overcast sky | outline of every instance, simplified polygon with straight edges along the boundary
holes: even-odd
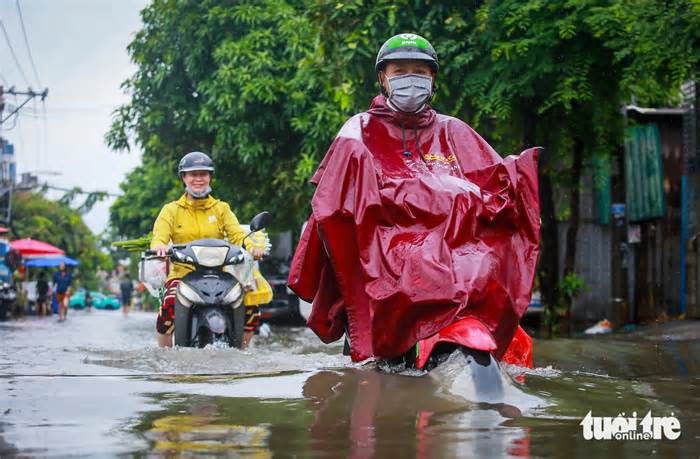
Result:
[[[125,48],[141,25],[139,12],[146,4],[147,0],[19,0],[29,43],[41,84],[50,90],[45,103],[47,116],[44,122],[40,102],[29,102],[13,129],[14,119],[4,123],[0,131],[0,135],[14,144],[18,173],[25,171],[50,171],[61,175],[39,175],[40,181],[63,187],[79,186],[85,190],[96,190],[119,193],[118,185],[129,171],[140,163],[140,152],[117,153],[108,149],[103,140],[110,123],[112,110],[127,99],[119,87],[135,70]],[[0,17],[29,84],[35,89],[39,87],[30,63],[20,23],[16,0],[0,0]],[[24,90],[27,86],[0,29],[0,75],[9,85]],[[100,233],[107,225],[110,200],[97,205],[84,219],[93,232]],[[24,99],[6,96],[6,102],[15,105]]]

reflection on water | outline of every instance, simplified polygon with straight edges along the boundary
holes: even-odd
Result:
[[[252,353],[226,349],[157,349],[152,346],[153,315],[135,314],[125,320],[120,314],[73,314],[66,324],[35,320],[1,324],[3,344],[0,348],[0,456],[42,456],[84,454],[89,456],[142,455],[157,457],[221,456],[232,457],[312,456],[333,457],[612,457],[697,457],[700,450],[700,340],[668,340],[634,336],[540,342],[535,343],[535,370],[506,369],[523,384],[504,379],[504,397],[486,402],[474,393],[463,363],[456,359],[431,374],[414,373],[394,374],[377,370],[373,364],[353,365],[341,353],[340,345],[324,346],[306,329],[275,329],[272,336],[258,341]],[[584,441],[579,423],[589,410],[600,417],[651,410],[655,416],[675,415],[681,422],[681,439],[674,441]]]
[[[152,394],[153,400],[159,400],[161,410],[144,413],[133,427],[134,433],[150,442],[148,450],[159,457],[179,457],[191,455],[222,455],[266,458],[285,451],[306,451],[304,429],[308,425],[310,417],[300,401],[278,400],[271,399],[263,401],[253,398],[206,397],[191,394],[171,400],[162,394]]]
[[[454,456],[473,457],[487,453],[491,456],[510,454],[528,456],[528,433],[526,429],[502,426],[511,407],[493,406],[488,409],[444,394],[435,380],[429,377],[415,377],[380,373],[373,371],[355,370],[321,371],[306,380],[303,393],[314,413],[314,420],[310,430],[314,450],[343,451],[347,457],[365,458],[390,456],[423,458],[441,456]],[[519,410],[513,409],[511,414]]]
[[[231,450],[249,457],[268,458],[272,456],[271,452],[267,446],[270,433],[269,427],[262,425],[251,426],[236,424],[227,424],[219,422],[218,415],[218,405],[210,401],[194,401],[188,407],[189,413],[185,414],[161,417],[153,421],[152,426],[144,435],[152,442],[152,451],[166,457],[179,456],[186,452],[205,453],[212,453]]]
[[[529,455],[528,428],[504,425],[511,413],[503,406],[478,405],[446,395],[432,378],[384,374],[368,369],[344,369],[307,373],[303,382],[301,398],[293,399],[207,396],[188,394],[151,394],[152,404],[162,408],[144,412],[131,423],[133,432],[149,442],[148,450],[165,458],[181,454],[240,454],[267,457],[272,454],[304,455],[310,452],[329,456],[365,458],[394,456],[423,458],[460,455]],[[274,377],[259,378],[262,385],[274,383]]]

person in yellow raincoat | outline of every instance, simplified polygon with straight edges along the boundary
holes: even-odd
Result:
[[[246,308],[246,318],[245,331],[243,339],[243,349],[247,348],[251,341],[255,331],[259,328],[261,316],[259,306],[272,302],[273,296],[273,292],[271,287],[262,275],[256,260],[253,270],[253,275],[255,282],[255,286],[253,290],[245,294],[244,299],[244,304]],[[265,256],[271,248],[269,238],[264,230],[262,230],[252,234],[249,239],[254,247],[263,248]]]
[[[216,199],[210,195],[211,191],[210,182],[215,167],[208,155],[200,152],[190,152],[181,159],[178,166],[178,172],[185,186],[185,193],[177,200],[166,204],[161,210],[154,224],[151,249],[155,250],[158,256],[166,256],[170,244],[181,244],[204,238],[227,239],[231,244],[241,245],[246,235],[228,203]],[[190,265],[174,263],[169,274],[165,287],[165,293],[156,322],[157,342],[160,347],[172,347],[172,334],[174,330],[174,310],[176,289],[181,278],[193,269]],[[265,248],[258,246],[249,237],[244,246],[257,260],[263,256]],[[252,320],[250,316],[256,314],[256,308],[246,307],[246,321]]]

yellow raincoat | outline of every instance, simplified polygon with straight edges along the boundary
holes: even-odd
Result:
[[[154,224],[151,248],[153,249],[161,245],[189,243],[194,240],[205,238],[227,239],[230,244],[241,245],[246,234],[228,204],[210,196],[205,199],[188,200],[185,193],[178,200],[168,203],[163,207]],[[167,280],[182,277],[193,270],[191,266],[184,264],[174,263]],[[253,247],[252,241],[247,240],[245,245],[248,250]]]
[[[244,305],[249,306],[266,304],[271,302],[273,298],[273,292],[271,287],[259,270],[256,261],[253,273],[256,285],[254,290],[246,294],[244,298]],[[253,247],[264,249],[268,246],[269,242],[268,237],[264,231],[259,231],[252,234],[249,238]]]
[[[240,245],[246,235],[228,204],[210,196],[205,199],[188,200],[185,193],[176,201],[170,202],[163,207],[154,224],[151,248],[171,243],[176,244],[184,244],[198,239],[207,238],[226,239],[233,244]],[[194,269],[187,264],[174,263],[168,276],[168,280],[182,277]],[[246,249],[250,248],[251,244],[246,241]]]
[[[185,193],[176,201],[170,202],[163,207],[154,224],[151,248],[153,249],[160,245],[175,244],[182,244],[204,238],[227,239],[229,243],[240,245],[247,234],[240,225],[235,215],[231,210],[229,204],[209,196],[205,199],[188,200]],[[244,298],[244,305],[266,304],[272,300],[272,290],[257,268],[253,271],[256,282],[256,289],[247,293]],[[193,270],[190,265],[174,263],[168,275],[168,279],[181,278]],[[256,233],[246,240],[245,247],[248,251],[255,247],[264,249],[268,241]]]

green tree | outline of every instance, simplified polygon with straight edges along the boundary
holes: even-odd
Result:
[[[564,277],[574,275],[576,261],[576,246],[580,217],[580,198],[581,176],[593,157],[608,157],[615,151],[621,137],[621,119],[619,112],[621,97],[619,83],[623,70],[613,57],[613,51],[596,38],[587,23],[592,8],[603,2],[585,0],[562,2],[547,2],[539,0],[486,2],[476,11],[467,51],[471,56],[464,68],[469,75],[465,97],[475,101],[477,117],[492,116],[519,129],[523,146],[541,145],[545,148],[540,160],[540,175],[542,218],[542,260],[539,280],[549,317],[557,316],[555,308],[562,303],[568,315],[573,298],[560,290],[560,276],[557,208],[554,203],[555,189],[561,189],[568,197],[568,226],[564,248]],[[551,335],[553,322],[549,321]]]
[[[111,269],[111,258],[100,250],[97,240],[83,221],[79,213],[62,203],[49,200],[39,193],[23,192],[14,194],[12,201],[13,216],[11,228],[13,237],[17,239],[22,238],[30,238],[47,242],[64,250],[67,256],[79,260],[79,278],[84,285],[90,288],[97,288],[96,272],[100,268],[107,270]]]
[[[164,177],[175,177],[177,160],[187,151],[200,150],[211,154],[218,168],[213,185],[216,196],[229,202],[243,222],[262,210],[271,210],[278,228],[300,224],[300,208],[306,208],[310,191],[304,186],[305,176],[298,178],[296,172],[305,139],[300,130],[294,128],[296,113],[314,116],[298,106],[310,95],[296,88],[295,72],[312,47],[310,24],[304,13],[304,1],[242,1],[235,4],[214,0],[177,2],[157,0],[142,11],[144,26],[129,46],[129,51],[139,70],[123,85],[132,95],[131,102],[115,112],[114,123],[107,136],[108,145],[116,149],[127,149],[135,142],[144,149],[144,164],[127,179],[124,197],[119,200],[112,213],[112,222],[122,236],[131,236],[143,231],[155,216],[153,210],[160,207],[179,187],[176,181],[170,182]],[[144,207],[132,213],[126,207],[142,203]],[[328,124],[322,115],[314,119],[321,125]]]
[[[570,307],[574,289],[559,287],[575,273],[581,178],[591,163],[607,159],[621,142],[620,106],[633,95],[650,102],[668,101],[677,95],[678,84],[698,72],[698,0],[579,0],[385,1],[242,0],[233,4],[224,0],[178,1],[156,0],[142,11],[144,26],[128,48],[139,70],[123,85],[132,95],[131,102],[117,110],[107,141],[114,149],[125,149],[136,143],[144,149],[144,165],[133,172],[124,185],[125,195],[112,207],[112,222],[119,235],[134,237],[149,230],[158,208],[181,189],[174,177],[176,160],[185,152],[197,149],[212,153],[219,169],[214,185],[217,196],[230,201],[243,221],[260,209],[272,210],[278,228],[296,228],[307,215],[312,188],[306,184],[342,123],[352,114],[366,109],[378,89],[374,67],[375,54],[382,42],[395,33],[414,31],[433,41],[442,63],[434,105],[440,111],[468,121],[504,155],[532,146],[541,146],[540,183],[543,229],[539,284],[551,317],[556,306]],[[562,216],[568,220],[562,278],[559,263],[558,225]],[[566,196],[564,209],[556,209],[554,197],[558,193]]]
[[[621,125],[619,114],[620,95],[617,84],[621,74],[612,51],[593,35],[586,23],[591,8],[602,2],[585,1],[551,2],[539,0],[504,0],[465,3],[461,2],[349,2],[341,4],[320,3],[310,10],[325,44],[315,52],[322,54],[315,72],[325,72],[332,83],[327,99],[338,99],[333,90],[349,94],[352,110],[364,109],[370,97],[378,91],[373,68],[374,53],[383,40],[395,33],[414,30],[433,42],[442,63],[434,105],[441,111],[463,119],[473,125],[503,154],[511,154],[530,146],[543,146],[540,175],[543,224],[540,283],[546,304],[570,306],[572,298],[560,294],[558,224],[554,198],[555,190],[562,189],[569,197],[569,227],[565,249],[564,273],[573,273],[575,265],[580,182],[588,157],[609,155],[618,144]]]
[[[624,69],[620,83],[625,99],[635,97],[639,103],[651,106],[672,103],[678,99],[680,86],[685,82],[698,80],[700,69],[700,0],[634,0],[611,0],[591,9],[587,22],[596,37],[614,52],[614,60]]]
[[[145,158],[143,163],[133,170],[120,186],[123,193],[110,207],[111,230],[117,238],[121,236],[128,239],[149,233],[160,209],[165,202],[178,198],[182,189],[178,182],[177,175],[172,165],[155,161]]]

